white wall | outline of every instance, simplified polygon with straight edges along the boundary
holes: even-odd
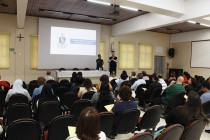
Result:
[[[210,40],[210,29],[204,29],[206,30],[201,30],[189,32],[183,33],[175,34],[171,36],[171,40],[172,46],[175,50],[175,56],[172,60],[172,67],[175,68],[180,68],[185,70],[183,71],[188,71],[192,76],[196,75],[200,75],[206,77],[206,78],[210,76],[210,69],[204,68],[192,68],[190,67],[191,51],[191,43],[192,41],[205,40]]]
[[[135,45],[135,53],[136,51],[135,58],[135,66],[134,71],[137,72],[137,73],[142,71],[142,68],[140,71],[138,68],[138,45],[139,43],[146,44],[152,44],[154,49],[154,56],[165,56],[165,61],[169,63],[171,63],[169,57],[168,59],[167,52],[168,50],[170,45],[169,40],[170,40],[170,36],[166,34],[151,32],[145,31],[143,32],[142,32],[131,34],[121,36],[111,37],[111,42],[114,42],[115,50],[116,50],[116,54],[119,58],[118,49],[119,51],[119,42],[134,43]],[[155,52],[155,47],[162,47],[163,49],[164,50],[160,53]],[[154,67],[150,70],[145,70],[148,74],[152,74],[154,71]],[[168,73],[166,69],[166,65],[165,63],[164,72],[164,77],[166,77],[167,73]],[[122,70],[120,70],[118,69],[117,74],[119,78],[120,75]],[[128,74],[130,74],[132,70],[127,70]],[[109,56],[111,56],[111,54],[109,51]]]

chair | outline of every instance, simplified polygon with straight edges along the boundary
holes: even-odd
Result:
[[[109,136],[111,133],[113,127],[114,117],[113,113],[107,112],[101,112],[100,114],[99,112],[100,124],[100,130],[104,132],[106,135],[107,136]]]
[[[151,91],[150,96],[148,100],[148,102],[152,104],[153,106],[155,103],[156,99],[160,98],[161,96],[162,91],[162,87],[157,87],[155,88]]]
[[[178,124],[173,124],[175,125],[172,125],[168,127],[164,130],[163,131],[155,140],[179,140],[182,134],[183,130],[184,129],[182,125]],[[193,138],[192,140],[194,140]]]
[[[66,94],[65,92],[61,98],[60,97],[61,101],[60,101],[62,106],[64,107],[65,111],[70,111],[74,102],[78,100],[78,98],[77,94],[76,94],[72,92],[66,92]]]
[[[140,111],[136,109],[130,109],[126,111],[121,114],[119,114],[120,116],[119,115],[119,120],[116,122],[117,119],[115,117],[114,128],[113,133],[116,137],[117,134],[126,134],[130,132],[134,132],[135,130],[136,124],[137,126],[138,119],[140,115]]]
[[[25,95],[18,93],[14,94],[9,98],[8,104],[8,107],[16,103],[24,103],[28,104],[29,103],[28,99]]]
[[[193,121],[190,125],[186,126],[180,140],[200,140],[201,135],[205,127],[206,123],[202,120],[197,120]]]
[[[54,118],[60,115],[61,115],[62,112],[61,109],[60,103],[56,101],[45,101],[47,102],[43,102],[38,108],[37,114],[37,118],[40,123],[43,126],[41,126],[42,128],[48,126],[49,122]]]
[[[129,140],[154,140],[152,134],[148,132],[142,132],[144,133],[140,133],[135,135],[128,139]]]
[[[91,100],[93,95],[95,94],[95,91],[89,91],[85,93],[84,93],[82,97],[82,99],[86,99]]]
[[[71,111],[71,115],[74,115],[77,119],[78,117],[84,108],[85,109],[87,107],[92,106],[91,102],[89,100],[83,99],[79,99],[81,100],[77,100],[77,101],[73,103]]]
[[[69,126],[75,126],[76,124],[76,120],[73,116],[67,115],[62,115],[55,117],[50,123],[48,129],[48,140],[67,140],[65,139],[69,136],[68,127]]]
[[[32,119],[21,119],[17,120],[13,122],[8,126],[6,135],[6,139],[9,140],[41,140],[41,130],[39,125],[38,122]]]
[[[143,93],[144,95],[145,92],[143,88],[146,88],[146,84],[142,84],[138,85],[138,86],[135,91],[136,97],[137,98],[139,99],[139,104],[138,102],[139,106],[143,106],[143,101],[141,97]]]
[[[210,118],[210,101],[208,101],[202,105],[203,110],[207,117]]]
[[[151,129],[152,127],[153,131],[154,131],[156,127],[160,120],[160,116],[162,112],[162,109],[160,105],[155,105],[151,107],[150,107],[145,113],[138,123],[137,127],[139,131],[143,129]]]
[[[32,112],[31,108],[28,104],[22,103],[17,103],[12,105],[11,105],[6,112],[6,124],[7,126],[12,122],[18,119],[27,118],[32,118]]]

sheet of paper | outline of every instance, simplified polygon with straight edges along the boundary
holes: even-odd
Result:
[[[107,111],[111,111],[114,105],[115,104],[110,104],[105,106],[103,107],[105,107]]]
[[[76,127],[72,126],[68,126],[68,129],[70,137],[72,137],[76,136]]]

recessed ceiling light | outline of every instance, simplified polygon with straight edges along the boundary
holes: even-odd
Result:
[[[96,3],[106,5],[111,5],[111,3],[103,2],[95,0],[87,0],[87,1]]]
[[[188,20],[187,22],[194,24],[196,24],[196,22],[194,21]]]
[[[120,8],[122,8],[134,11],[138,11],[138,9],[130,7],[124,6],[120,6]]]

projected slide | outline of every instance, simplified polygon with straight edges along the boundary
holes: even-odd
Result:
[[[50,54],[70,55],[96,55],[96,30],[80,29],[75,28],[71,28],[57,27],[51,26],[51,33],[50,50]]]

